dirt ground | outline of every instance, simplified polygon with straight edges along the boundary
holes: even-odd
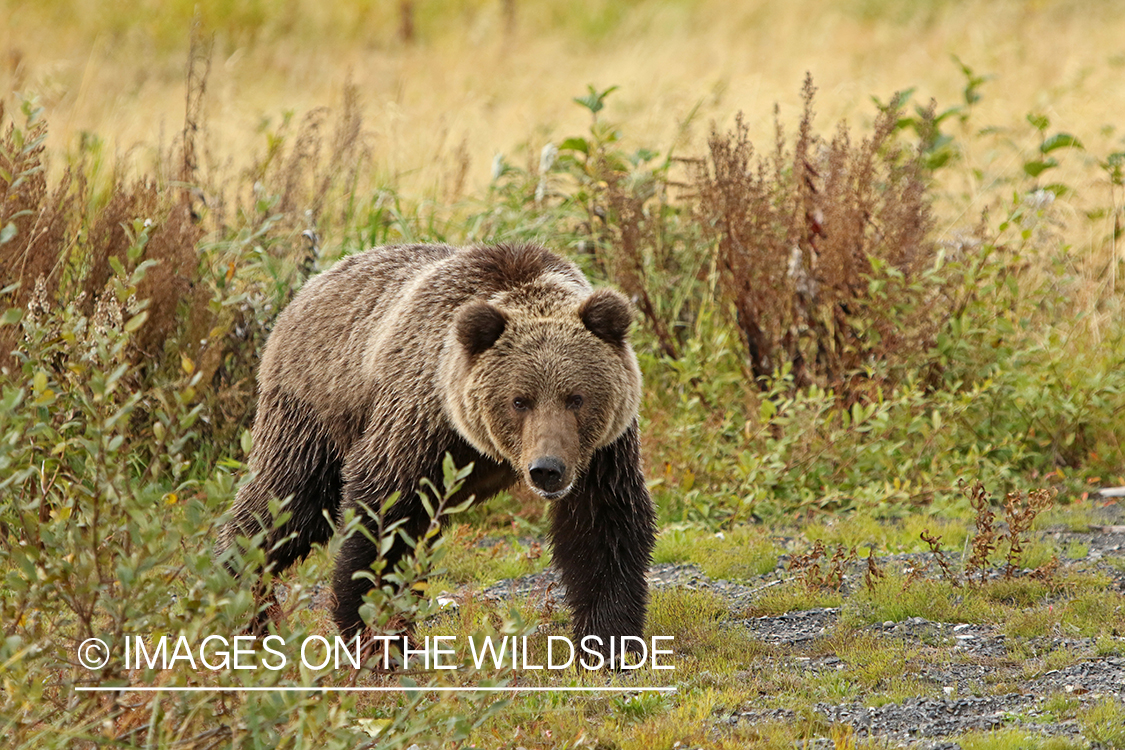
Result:
[[[914,650],[917,656],[906,661],[905,674],[927,688],[926,695],[890,699],[875,693],[835,704],[822,703],[794,708],[758,708],[749,705],[725,709],[711,718],[717,734],[742,724],[773,722],[851,726],[856,740],[873,740],[880,746],[951,750],[961,748],[955,738],[967,732],[1014,728],[1036,735],[1082,738],[1079,721],[1065,718],[1107,696],[1125,701],[1125,616],[1122,612],[1121,629],[1115,629],[1116,655],[1106,655],[1104,639],[1099,650],[1093,640],[1058,627],[1047,637],[1026,639],[1014,650],[998,625],[930,621],[919,617],[867,626],[866,632],[878,641]],[[751,682],[757,673],[788,674],[807,678],[846,668],[840,657],[824,646],[838,630],[840,609],[828,608],[793,611],[774,616],[748,617],[755,599],[780,580],[790,577],[783,556],[775,571],[756,580],[737,582],[709,579],[694,565],[657,565],[649,573],[653,589],[672,587],[712,591],[730,604],[724,628],[743,629],[767,646],[767,655],[750,655],[736,674]],[[1076,542],[1089,546],[1085,558],[1063,560],[1062,569],[1102,573],[1112,579],[1111,588],[1125,593],[1125,515],[1119,505],[1107,506],[1104,523],[1080,534],[1057,527],[1040,532],[1063,549]],[[563,590],[551,568],[539,574],[500,582],[484,591],[485,597],[532,596],[561,600]],[[1065,650],[1064,666],[1046,671],[1027,668],[1025,653],[1050,661],[1050,654]],[[880,564],[891,568],[915,565],[929,557],[928,553],[880,557]],[[844,591],[862,583],[862,570],[855,565],[845,580]],[[826,737],[814,740],[812,746],[833,747],[833,742]],[[1071,708],[1059,719],[1059,696]],[[764,695],[762,703],[777,705]]]

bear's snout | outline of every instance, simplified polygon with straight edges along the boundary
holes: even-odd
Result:
[[[528,468],[530,480],[536,489],[548,496],[552,496],[562,491],[566,471],[566,467],[562,460],[553,456],[546,456],[535,459]]]

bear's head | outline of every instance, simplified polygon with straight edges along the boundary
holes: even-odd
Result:
[[[641,396],[641,375],[627,336],[633,318],[630,304],[621,294],[605,288],[581,297],[557,290],[553,297],[541,288],[533,294],[514,295],[491,301],[475,300],[458,310],[442,357],[441,384],[445,407],[460,433],[476,448],[496,461],[507,461],[539,495],[552,499],[565,496],[588,466],[594,451],[615,441],[635,419]]]

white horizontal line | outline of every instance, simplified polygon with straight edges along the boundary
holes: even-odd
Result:
[[[287,686],[275,687],[250,686],[246,687],[220,686],[182,686],[178,687],[128,686],[76,686],[75,691],[92,692],[96,691],[135,692],[338,692],[670,692],[677,692],[677,687],[544,687],[538,686],[486,687],[418,687],[396,686],[344,687]]]

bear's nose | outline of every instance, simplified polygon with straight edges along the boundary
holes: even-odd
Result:
[[[565,465],[560,459],[551,456],[536,458],[529,467],[529,473],[532,483],[540,490],[550,493],[556,492],[562,488]]]

